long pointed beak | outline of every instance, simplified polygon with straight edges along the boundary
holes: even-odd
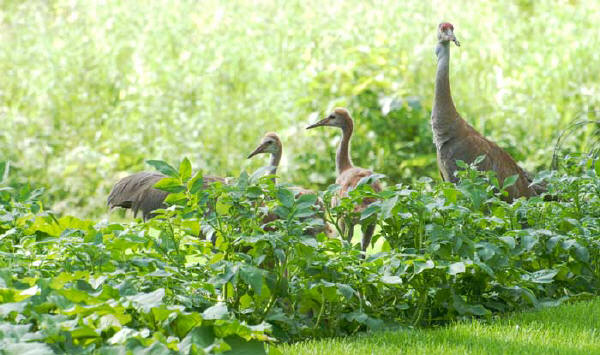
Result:
[[[313,124],[306,127],[306,129],[311,129],[316,127],[325,126],[327,121],[327,118],[325,118]]]
[[[247,159],[249,159],[256,155],[260,153],[262,153],[265,148],[265,144],[260,144],[255,150],[248,155]]]
[[[452,31],[449,31],[448,36],[449,40],[454,42],[457,46],[460,46],[460,43],[455,36]]]

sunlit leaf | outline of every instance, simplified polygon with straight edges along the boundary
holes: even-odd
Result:
[[[179,178],[179,174],[178,174],[177,170],[176,170],[166,162],[161,160],[147,160],[146,163],[150,165],[160,172],[168,176],[175,178]]]

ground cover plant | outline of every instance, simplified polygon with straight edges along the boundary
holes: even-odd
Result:
[[[578,158],[564,164],[574,174],[551,172],[542,175],[553,201],[538,197],[507,204],[501,198],[507,186],[498,186],[494,176],[463,164],[460,184],[433,184],[426,178],[411,186],[400,184],[375,193],[366,179],[338,207],[319,212],[316,195],[295,196],[285,185],[274,185],[270,178],[243,174],[230,184],[218,183],[202,190],[202,172],[193,175],[190,160],[184,159],[177,169],[165,162],[155,161],[151,164],[169,177],[158,182],[157,187],[171,192],[167,200],[170,206],[149,222],[125,224],[96,223],[43,210],[38,189],[6,187],[2,189],[1,252],[2,304],[0,308],[3,347],[15,352],[25,349],[50,352],[136,351],[146,347],[161,353],[218,353],[226,350],[277,353],[279,349],[262,344],[318,337],[351,335],[361,331],[401,325],[427,326],[510,311],[555,305],[568,300],[586,299],[597,293],[599,279],[600,180],[598,176],[600,165],[592,159]],[[361,259],[359,249],[342,240],[311,232],[354,211],[353,205],[364,198],[380,199],[360,215],[361,220],[373,219],[380,227],[377,237],[386,239],[380,251]],[[333,185],[320,195],[326,207],[337,187]],[[274,213],[278,218],[264,218]]]

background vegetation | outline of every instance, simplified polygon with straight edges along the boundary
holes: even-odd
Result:
[[[105,215],[104,203],[110,187],[121,176],[147,168],[144,159],[178,160],[187,155],[197,167],[216,174],[235,176],[265,163],[244,158],[266,130],[278,131],[284,142],[283,180],[310,187],[324,187],[334,180],[333,159],[336,132],[304,132],[304,127],[335,105],[349,106],[358,123],[352,152],[356,163],[388,175],[391,183],[412,181],[422,176],[437,176],[429,125],[435,63],[434,49],[436,25],[443,19],[454,23],[463,47],[453,48],[452,83],[456,104],[465,118],[512,153],[525,167],[534,170],[549,166],[553,139],[577,114],[590,115],[600,108],[600,83],[598,77],[600,5],[597,1],[417,1],[154,1],[141,4],[129,1],[3,1],[0,5],[0,161],[10,161],[19,172],[11,175],[11,183],[31,181],[48,189],[45,199],[53,210],[86,217]],[[585,130],[576,137],[577,144],[587,144]]]

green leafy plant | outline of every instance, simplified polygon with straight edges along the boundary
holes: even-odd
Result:
[[[47,212],[39,201],[41,192],[28,187],[0,189],[0,342],[5,349],[45,352],[139,351],[143,348],[162,353],[277,352],[275,348],[262,344],[318,337],[346,335],[393,325],[432,325],[472,317],[486,317],[507,311],[548,306],[597,294],[600,280],[600,218],[600,180],[593,164],[571,162],[579,176],[554,172],[541,175],[555,199],[547,202],[541,197],[504,202],[502,188],[491,173],[478,171],[475,164],[462,166],[459,184],[434,184],[427,177],[411,185],[400,184],[376,193],[365,180],[335,207],[329,207],[336,185],[317,195],[297,195],[285,185],[275,185],[271,178],[243,175],[226,183],[217,182],[204,188],[201,171],[193,173],[189,159],[184,159],[177,169],[163,161],[149,163],[168,176],[155,186],[169,191],[168,208],[159,211],[151,221],[126,224],[97,223]],[[355,218],[378,225],[379,248],[361,260],[359,249],[340,238],[313,230],[324,223],[317,202],[322,199],[327,222],[334,223],[353,211],[353,206],[367,197],[377,201]]]

